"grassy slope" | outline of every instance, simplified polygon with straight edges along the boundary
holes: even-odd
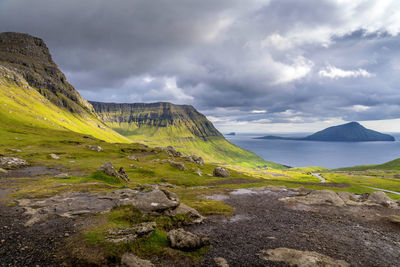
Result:
[[[400,170],[400,158],[384,163],[385,164],[373,165],[362,165],[351,167],[341,168],[336,170],[343,171],[356,171],[375,170]]]
[[[88,113],[84,114],[74,114],[55,105],[48,100],[35,89],[22,82],[18,84],[11,80],[0,76],[0,127],[2,131],[11,130],[13,126],[18,125],[20,130],[25,129],[28,131],[33,128],[40,128],[60,130],[69,130],[90,135],[109,142],[129,142],[129,140],[110,129],[94,116]]]
[[[207,161],[221,164],[236,165],[240,165],[246,167],[262,167],[266,165],[270,168],[279,169],[284,169],[282,165],[272,162],[266,161],[254,153],[234,145],[222,137],[217,136],[209,137],[205,139],[195,136],[186,130],[185,126],[176,126],[160,127],[148,126],[134,127],[137,129],[133,129],[132,125],[129,126],[119,125],[115,123],[107,124],[116,131],[134,141],[143,143],[152,146],[165,146],[172,145],[179,151],[189,154],[194,154],[202,157]],[[125,130],[129,127],[130,130]]]

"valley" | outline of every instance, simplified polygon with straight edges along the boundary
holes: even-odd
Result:
[[[167,102],[126,104],[88,102],[67,82],[65,77],[52,60],[47,48],[42,40],[25,34],[3,33],[0,37],[0,227],[0,266],[274,266],[310,266],[316,258],[319,265],[338,266],[390,266],[398,262],[400,238],[400,195],[388,191],[400,192],[400,164],[398,159],[384,164],[335,169],[320,167],[303,167],[293,168],[265,160],[254,153],[228,142],[207,118],[190,105],[175,105]],[[384,194],[375,188],[387,190]]]

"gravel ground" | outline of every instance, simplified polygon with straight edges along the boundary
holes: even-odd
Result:
[[[282,247],[304,250],[315,251],[333,258],[345,260],[353,266],[399,266],[400,258],[400,227],[389,222],[384,216],[400,212],[381,207],[372,208],[366,207],[339,208],[327,205],[314,207],[296,204],[289,205],[278,200],[278,198],[288,196],[288,192],[266,192],[258,193],[229,195],[231,196],[223,201],[236,209],[234,216],[229,220],[218,217],[212,218],[204,225],[189,227],[190,231],[205,233],[211,237],[212,241],[211,248],[202,261],[200,266],[215,266],[213,257],[224,257],[231,266],[286,266],[282,263],[270,262],[260,259],[258,255],[262,249],[272,249]]]
[[[62,262],[55,257],[58,247],[69,234],[73,233],[75,227],[73,221],[57,217],[50,218],[43,223],[34,225],[30,227],[25,227],[24,224],[28,218],[23,213],[23,209],[18,207],[11,207],[0,203],[0,266],[60,266]]]

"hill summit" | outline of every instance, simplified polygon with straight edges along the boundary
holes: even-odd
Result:
[[[351,122],[344,124],[330,127],[303,138],[296,138],[273,136],[267,136],[256,138],[257,139],[283,140],[294,140],[317,141],[343,142],[357,142],[380,141],[395,141],[395,139],[392,135],[385,134],[372,130],[366,128],[357,122]]]
[[[80,95],[69,82],[53,60],[45,42],[41,39],[27,34],[11,32],[0,33],[0,65],[8,69],[21,75],[31,87],[35,88],[44,96],[57,106],[66,108],[70,111],[76,113],[84,113],[83,109],[90,112],[94,112],[92,106],[83,98]]]

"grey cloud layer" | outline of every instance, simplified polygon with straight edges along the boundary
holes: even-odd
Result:
[[[101,0],[71,1],[47,0],[0,0],[0,31],[16,31],[29,33],[43,38],[49,46],[54,58],[78,90],[91,100],[123,102],[164,101],[193,104],[208,115],[240,121],[277,122],[312,122],[334,117],[346,120],[374,120],[400,117],[400,92],[397,80],[400,70],[399,38],[400,20],[400,6],[394,1],[348,1],[248,0],[206,0],[202,1],[172,0],[153,1],[145,0],[121,0],[111,1]],[[266,110],[265,113],[252,114],[251,110]]]

